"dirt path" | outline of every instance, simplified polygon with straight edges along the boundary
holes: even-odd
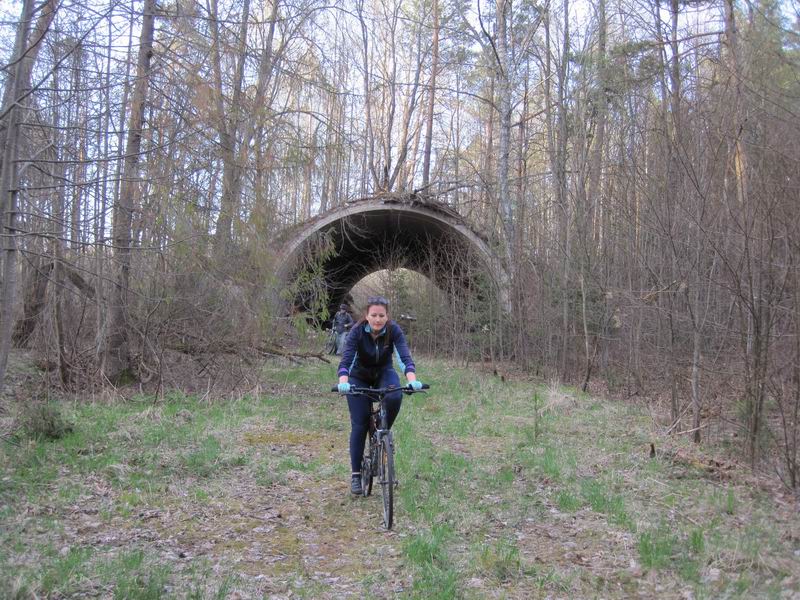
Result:
[[[107,557],[139,549],[157,557],[156,562],[169,565],[175,577],[168,590],[182,598],[191,588],[202,597],[212,597],[224,588],[226,598],[286,598],[301,595],[315,598],[392,597],[409,587],[409,573],[404,574],[400,560],[402,541],[407,534],[408,523],[399,522],[395,531],[387,532],[382,528],[380,497],[352,498],[341,476],[324,478],[298,470],[287,470],[281,480],[266,487],[256,482],[250,469],[233,469],[198,494],[191,479],[171,486],[154,504],[140,504],[128,511],[117,509],[126,502],[125,493],[109,485],[105,479],[92,475],[81,481],[88,491],[68,506],[30,505],[19,527],[33,545],[47,541],[53,543],[63,557],[76,548],[90,548]],[[265,443],[266,452],[329,461],[343,452],[342,444],[330,444],[323,450],[281,440],[281,432],[252,429],[236,433],[242,451],[256,443]],[[105,597],[113,589],[87,580],[75,590],[78,595]],[[26,518],[32,523],[43,517],[59,523],[58,531],[25,527]],[[219,583],[235,572],[228,584]]]

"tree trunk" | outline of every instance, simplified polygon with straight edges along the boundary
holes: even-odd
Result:
[[[698,327],[695,327],[693,334],[693,345],[692,366],[691,381],[692,395],[693,417],[692,427],[693,431],[693,441],[698,444],[701,440],[700,430],[701,410],[700,385],[699,381],[700,371],[700,361],[701,333]]]
[[[417,106],[417,97],[422,68],[421,51],[421,45],[422,39],[421,32],[417,33],[417,54],[418,58],[416,66],[414,79],[404,111],[402,122],[402,130],[400,139],[398,143],[399,151],[396,165],[391,170],[386,171],[390,174],[385,183],[385,189],[390,192],[394,187],[398,177],[402,170],[406,165],[409,148],[412,143],[409,137],[409,133],[411,121]],[[390,121],[388,128],[390,131],[392,126]],[[394,99],[391,104],[394,107]],[[394,97],[394,90],[391,95]]]
[[[582,272],[580,276],[583,330],[584,336],[585,368],[584,380],[582,386],[582,391],[586,392],[588,388],[588,384],[590,380],[592,369],[594,356],[590,351],[590,340],[587,316],[586,299],[585,278]]]
[[[4,89],[0,114],[0,148],[5,148],[9,128],[6,121],[14,97],[14,82],[16,77],[20,77],[27,82],[29,88],[32,70],[43,44],[41,43],[51,25],[58,7],[58,0],[49,0],[43,7],[35,28],[30,38],[30,42],[23,54],[17,55],[17,61],[24,56],[24,62],[19,71],[13,68],[9,70],[10,75],[6,81],[6,85]],[[8,65],[16,65],[16,60],[12,60]],[[25,23],[26,28],[30,28],[30,23]],[[28,43],[28,37],[23,42]],[[0,208],[2,208],[2,202],[0,202]],[[35,12],[35,8],[30,9]]]
[[[82,229],[81,221],[82,195],[86,174],[87,142],[88,131],[86,118],[87,102],[83,91],[82,70],[86,58],[82,44],[78,43],[72,53],[72,91],[76,94],[75,111],[75,136],[73,140],[77,160],[72,170],[72,176],[73,182],[71,204],[69,236],[71,249],[77,250],[81,247]]]
[[[569,23],[569,1],[564,1],[564,23],[563,44],[557,80],[558,84],[557,121],[555,129],[555,148],[553,163],[556,203],[559,213],[559,243],[562,253],[562,295],[561,299],[562,317],[560,371],[562,378],[567,379],[567,361],[569,346],[569,302],[570,268],[570,213],[568,202],[566,170],[567,150],[567,121],[566,100],[567,76],[570,48]]]
[[[510,8],[511,0],[499,0],[497,7],[497,29],[498,77],[499,135],[499,152],[497,173],[498,187],[498,201],[504,227],[506,253],[509,259],[514,246],[514,212],[509,189],[509,171],[511,116],[511,61],[509,56],[508,39],[508,21],[510,17]],[[514,263],[509,261],[510,266]]]
[[[215,242],[217,255],[222,257],[226,255],[232,240],[234,216],[239,214],[242,186],[242,172],[248,162],[251,144],[262,120],[266,98],[267,86],[273,74],[275,57],[272,47],[278,14],[279,0],[272,2],[268,30],[259,59],[259,66],[255,92],[252,104],[254,108],[251,114],[244,115],[243,85],[245,69],[250,1],[245,0],[239,37],[238,61],[234,78],[234,87],[229,116],[225,112],[223,98],[221,66],[218,33],[214,33],[215,49],[213,55],[217,110],[217,125],[223,151],[223,189]],[[212,32],[217,32],[216,2],[212,2],[214,17]]]
[[[366,125],[361,187],[361,196],[366,195],[367,189],[366,184],[369,174],[373,184],[373,190],[379,187],[380,179],[375,166],[374,148],[375,144],[374,128],[372,120],[372,96],[370,86],[370,71],[368,27],[364,15],[364,0],[358,2],[357,12],[359,19],[361,38],[361,43],[364,95],[364,105]]]
[[[155,14],[155,0],[144,0],[143,19],[137,65],[136,81],[133,92],[120,195],[113,212],[113,226],[114,252],[118,270],[117,280],[112,295],[108,328],[108,336],[103,367],[104,376],[111,382],[118,382],[131,371],[128,331],[128,296],[130,275],[132,235],[131,231],[136,189],[139,183],[138,173],[145,105],[149,86],[150,62],[152,57]]]
[[[238,129],[241,118],[242,89],[246,56],[246,41],[248,31],[250,0],[244,0],[242,11],[237,53],[238,60],[234,76],[230,115],[226,114],[224,103],[221,51],[221,42],[219,34],[219,18],[216,0],[212,0],[210,5],[212,38],[213,42],[212,59],[216,97],[217,112],[216,119],[223,164],[223,182],[220,209],[215,236],[216,250],[219,255],[225,255],[231,242],[233,217],[238,211],[239,191],[238,187],[239,171],[243,165],[237,164],[236,157],[237,153],[236,149]]]
[[[98,226],[96,256],[95,260],[97,273],[95,291],[97,300],[96,317],[97,329],[95,337],[95,359],[100,368],[98,372],[102,380],[103,374],[102,367],[107,353],[108,323],[110,316],[109,300],[106,288],[106,262],[109,252],[106,235],[105,223],[99,218],[96,222]],[[113,207],[119,202],[121,176],[124,158],[118,156],[115,161],[112,187]],[[114,44],[113,34],[110,30],[106,49],[107,89],[110,90],[110,76]],[[127,43],[125,81],[129,81],[133,52],[133,28],[129,28],[129,35]],[[130,86],[125,85],[118,117],[120,123],[124,123],[130,90]],[[104,119],[106,123],[104,129],[108,131],[108,125],[111,121],[112,107],[111,93],[107,91],[106,104],[107,108]],[[102,214],[106,214],[108,199],[106,193],[107,183],[104,177],[102,186],[103,190],[100,201]],[[124,127],[119,127],[117,134],[117,147],[122,149],[125,136]],[[105,157],[110,155],[109,136],[105,136],[103,147]],[[103,172],[108,173],[109,161],[103,161]]]
[[[606,16],[606,0],[598,0],[598,88],[595,100],[597,110],[595,134],[592,143],[589,174],[589,183],[587,197],[588,205],[585,220],[586,241],[588,246],[590,239],[596,247],[598,240],[594,223],[597,207],[601,207],[603,203],[600,196],[607,117],[608,112],[606,64],[606,33],[607,29]]]
[[[57,183],[66,180],[68,153],[76,138],[69,132],[63,139],[59,139],[59,134],[57,129],[54,133],[54,145],[57,149],[57,157],[62,158],[54,167],[52,202],[53,206],[53,219],[51,230],[53,236],[51,253],[53,260],[51,271],[53,279],[52,293],[53,313],[57,360],[62,385],[66,385],[70,377],[66,360],[65,341],[63,326],[62,308],[64,277],[63,278],[66,240],[74,238],[73,220],[66,222],[66,188]],[[56,69],[53,77],[54,99],[52,121],[58,126],[61,122],[58,99],[59,95],[60,69]],[[71,123],[71,111],[67,110],[66,125],[69,129]],[[77,82],[73,79],[71,86],[74,91]],[[73,63],[73,77],[74,79],[76,67]],[[64,139],[69,147],[63,148]]]
[[[30,86],[31,58],[26,56],[26,52],[34,8],[33,0],[25,0],[18,26],[12,63],[12,74],[7,81],[9,88],[6,96],[8,103],[3,106],[5,128],[7,132],[0,173],[0,230],[3,235],[2,308],[0,308],[0,394],[3,390],[11,344],[17,283],[17,198],[18,178],[17,159],[19,155],[21,108],[20,103]]]
[[[40,321],[40,316],[45,304],[45,295],[53,263],[49,261],[43,264],[42,259],[37,257],[33,262],[29,288],[23,305],[23,318],[16,323],[13,336],[13,341],[16,346],[25,346],[35,331]]]
[[[433,0],[433,27],[432,52],[431,75],[427,111],[425,141],[423,157],[422,189],[427,189],[429,185],[431,156],[432,148],[432,134],[436,94],[436,81],[438,68],[439,50],[439,9],[438,0]]]

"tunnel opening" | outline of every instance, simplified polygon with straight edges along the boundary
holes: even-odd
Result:
[[[486,281],[479,282],[483,289],[465,288],[460,284],[442,289],[438,282],[424,274],[405,268],[382,269],[366,276],[356,283],[347,296],[352,315],[355,321],[363,317],[367,298],[376,295],[385,296],[389,301],[390,317],[399,323],[405,332],[411,349],[427,353],[479,360],[490,355],[492,350],[488,332],[494,330],[500,314],[495,297],[486,287]]]
[[[406,266],[414,270],[424,272],[429,263],[453,269],[451,252],[457,252],[457,257],[474,257],[498,288],[500,295],[505,297],[508,280],[506,268],[487,239],[471,229],[458,214],[448,207],[431,202],[406,202],[391,198],[361,200],[338,207],[288,231],[277,242],[279,258],[277,275],[285,282],[290,282],[297,272],[314,256],[326,263],[324,275],[328,282],[332,301],[336,300],[365,275],[385,266],[399,267]],[[389,265],[389,258],[404,263],[399,265]]]
[[[486,353],[484,332],[493,327],[507,308],[505,269],[486,241],[453,216],[428,207],[372,201],[345,207],[323,216],[296,232],[285,246],[282,276],[285,283],[283,298],[294,312],[308,315],[311,322],[322,327],[326,326],[341,303],[349,304],[355,318],[360,318],[365,288],[371,286],[375,292],[396,297],[404,293],[413,307],[393,302],[393,318],[406,313],[416,320],[405,320],[415,344],[422,350],[433,352],[450,351],[458,355]]]

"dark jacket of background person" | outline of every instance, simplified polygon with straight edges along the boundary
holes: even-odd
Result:
[[[333,324],[334,331],[338,334],[340,334],[346,331],[348,325],[350,325],[354,322],[352,316],[345,310],[341,309],[335,314]]]

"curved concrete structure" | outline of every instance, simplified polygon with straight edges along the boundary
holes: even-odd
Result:
[[[322,274],[332,307],[337,306],[357,282],[370,273],[387,268],[408,268],[433,278],[438,287],[447,290],[455,279],[458,288],[470,289],[479,273],[488,276],[503,306],[507,308],[509,279],[505,265],[484,239],[469,227],[460,215],[445,205],[424,200],[416,196],[408,197],[386,196],[355,201],[335,208],[285,232],[278,241],[278,281],[287,284],[292,281],[303,262],[302,257],[316,254],[322,236],[333,244],[335,256],[322,262]],[[300,308],[304,303],[301,298],[295,298],[294,304]]]

